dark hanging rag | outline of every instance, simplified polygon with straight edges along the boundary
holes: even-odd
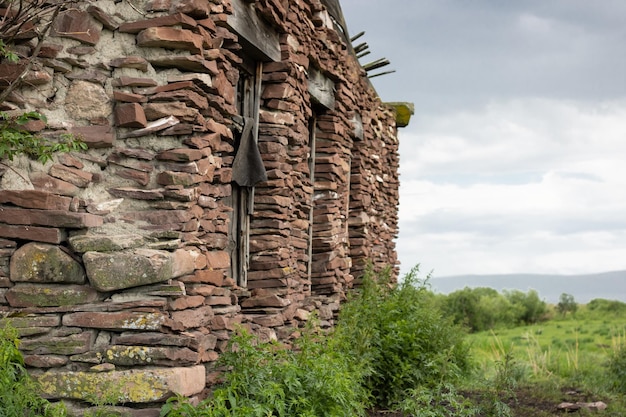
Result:
[[[233,164],[232,180],[241,186],[253,187],[258,183],[267,180],[267,174],[253,133],[254,119],[247,117],[244,120],[244,124],[241,135],[240,142]]]

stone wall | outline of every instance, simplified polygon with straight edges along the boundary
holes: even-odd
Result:
[[[135,409],[158,411],[158,404],[174,393],[198,396],[214,378],[212,365],[239,324],[267,339],[289,340],[315,311],[323,326],[331,326],[347,290],[362,276],[368,260],[379,268],[397,263],[394,239],[398,231],[398,144],[394,108],[381,102],[355,57],[346,36],[320,0],[210,0],[161,0],[124,2],[97,0],[78,3],[60,13],[24,83],[0,106],[11,113],[36,109],[47,116],[48,124],[30,123],[27,128],[49,138],[71,132],[89,145],[86,151],[58,155],[45,165],[22,156],[6,164],[0,184],[0,314],[20,332],[26,363],[41,383],[47,398],[91,401],[107,389],[122,392],[117,401]],[[244,145],[242,71],[253,60],[261,78],[252,90],[252,139],[264,166],[263,181],[241,187],[233,183],[233,164]],[[31,55],[36,41],[25,35],[15,47],[25,58]],[[19,74],[20,64],[1,63],[0,74]],[[240,21],[243,17],[260,26],[250,35]],[[234,256],[242,256],[243,276],[235,266]],[[232,228],[243,217],[242,230]]]

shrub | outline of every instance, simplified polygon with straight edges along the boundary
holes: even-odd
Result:
[[[261,343],[252,335],[244,331],[232,337],[229,350],[220,357],[220,364],[225,367],[224,383],[215,389],[210,397],[194,407],[185,398],[176,398],[167,402],[161,413],[161,417],[223,417],[300,416],[305,417],[326,416],[333,417],[364,416],[367,403],[365,392],[360,383],[360,375],[351,365],[349,358],[333,348],[328,340],[316,337],[310,328],[297,343],[294,350],[288,350],[277,343]]]
[[[450,416],[461,417],[472,417],[478,415],[480,409],[468,399],[456,391],[456,388],[450,384],[441,384],[440,386],[427,388],[423,387],[409,390],[406,397],[399,403],[399,409],[408,415],[424,417],[446,417]]]
[[[38,395],[37,386],[25,369],[23,357],[18,348],[19,342],[15,329],[5,326],[0,328],[0,417],[61,417],[66,415],[64,408],[60,405],[53,405]]]
[[[476,288],[466,288],[455,291],[446,296],[441,297],[440,302],[441,307],[447,316],[451,317],[454,323],[464,325],[472,332],[491,330],[497,328],[511,328],[523,324],[533,324],[541,320],[545,320],[548,307],[544,301],[540,300],[538,294],[535,290],[531,290],[527,293],[517,290],[505,291],[501,294],[495,289],[482,287]]]
[[[622,393],[626,392],[626,348],[623,344],[615,347],[613,352],[609,359],[608,368],[608,372],[612,388],[617,392]]]
[[[525,324],[534,324],[545,319],[545,316],[547,312],[547,306],[546,302],[541,300],[536,290],[530,290],[526,293],[519,290],[514,290],[510,291],[503,291],[504,295],[520,314],[516,318],[516,325]]]
[[[619,315],[626,313],[626,303],[619,301],[615,300],[597,299],[592,299],[587,305],[587,310],[595,312],[602,313],[602,317],[603,316],[608,313]]]
[[[442,315],[436,304],[435,295],[428,289],[427,280],[420,280],[417,275],[419,271],[416,266],[397,286],[390,284],[390,270],[375,276],[370,270],[366,275],[361,289],[341,310],[335,336],[344,349],[358,362],[357,366],[363,373],[365,387],[371,394],[376,405],[395,408],[407,391],[423,387],[438,387],[463,375],[468,369],[468,348],[463,339],[463,332]]]
[[[578,306],[572,294],[562,293],[560,296],[559,301],[557,305],[557,310],[560,314],[565,315],[569,312],[573,314],[578,310]]]

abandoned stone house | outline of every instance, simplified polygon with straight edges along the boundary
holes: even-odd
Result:
[[[3,161],[0,195],[0,314],[19,331],[25,361],[49,398],[83,401],[111,382],[122,390],[120,401],[138,408],[160,403],[173,393],[196,396],[213,380],[212,367],[238,323],[266,339],[288,340],[314,311],[323,326],[331,326],[347,290],[361,279],[367,264],[397,267],[395,244],[398,228],[398,129],[407,123],[407,106],[382,103],[353,51],[338,0],[97,0],[70,3],[58,12],[43,43],[26,30],[13,46],[24,59],[18,63],[0,62],[0,92],[25,73],[20,85],[0,104],[0,110],[10,112],[39,111],[48,119],[28,122],[24,128],[51,139],[70,132],[88,145],[86,150],[57,154],[45,164],[22,156]],[[10,16],[6,2],[0,2],[0,16]],[[25,62],[35,54],[31,69]]]

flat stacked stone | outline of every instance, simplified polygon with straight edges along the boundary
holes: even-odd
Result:
[[[159,415],[155,404],[175,394],[198,396],[214,372],[213,365],[239,325],[251,330],[263,340],[290,340],[315,312],[324,328],[332,326],[346,291],[361,277],[368,259],[378,267],[397,263],[393,240],[397,234],[397,141],[393,111],[381,104],[345,39],[333,24],[327,8],[318,1],[241,0],[116,2],[79,2],[60,13],[32,71],[27,74],[27,85],[5,103],[12,110],[39,110],[48,116],[49,123],[32,123],[28,129],[54,139],[69,133],[84,140],[87,150],[57,155],[47,165],[21,159],[5,175],[0,193],[0,312],[19,332],[27,366],[37,369],[44,393],[50,399],[68,399],[70,408],[79,410],[107,387],[120,388],[120,401],[130,405],[124,412],[143,417]],[[232,276],[233,164],[239,139],[232,119],[239,117],[237,85],[244,62],[242,51],[252,47],[233,27],[233,12],[251,9],[278,41],[276,62],[264,62],[259,104],[257,141],[268,179],[255,187],[249,232],[249,264],[246,288],[239,287]],[[0,89],[17,79],[24,65],[0,64]],[[19,45],[25,56],[34,51],[35,31]],[[314,81],[331,91],[324,101],[310,85]],[[23,187],[8,179],[22,175]]]

